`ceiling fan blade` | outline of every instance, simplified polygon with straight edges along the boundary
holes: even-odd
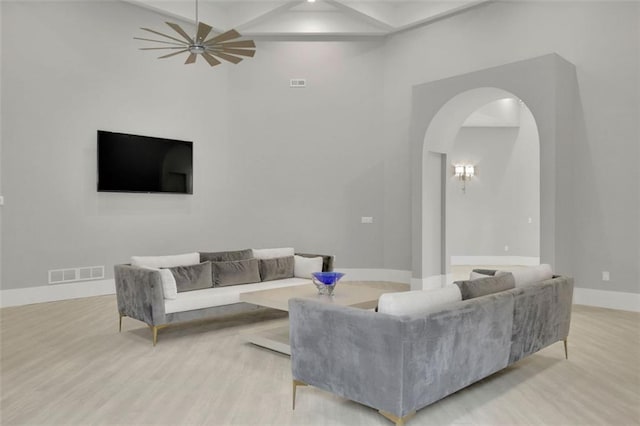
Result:
[[[196,41],[201,42],[208,36],[212,29],[212,27],[202,22],[199,22],[196,37]]]
[[[178,43],[166,41],[150,39],[137,37],[133,37],[133,39],[147,41],[159,43],[174,45],[182,46],[186,45],[183,43]]]
[[[230,40],[241,37],[241,36],[236,30],[232,29],[228,31],[227,31],[204,42],[206,45],[223,42],[224,41]]]
[[[253,57],[255,54],[255,50],[241,49],[231,49],[223,47],[219,48],[218,49],[217,45],[215,49],[210,49],[210,51],[221,52],[231,54],[244,56],[249,57]]]
[[[244,40],[240,41],[238,41],[224,42],[218,44],[223,47],[236,48],[255,48],[256,46],[253,40]]]
[[[191,64],[196,62],[197,54],[195,53],[191,53],[187,58],[187,59],[185,62],[185,64]]]
[[[166,23],[166,24],[179,34],[186,40],[190,43],[194,42],[192,38],[178,25],[173,23],[167,22]]]
[[[221,62],[219,61],[214,57],[210,54],[206,52],[203,52],[202,55],[204,59],[208,62],[211,67],[215,66],[220,64]]]
[[[218,51],[209,51],[210,54],[218,57],[225,60],[233,63],[236,64],[242,61],[243,59]]]
[[[165,37],[183,44],[188,44],[181,40],[176,38],[159,32],[151,29],[145,28],[140,28],[145,31],[146,31]]]
[[[172,49],[185,49],[182,47],[148,47],[146,48],[139,48],[139,50],[155,50]]]
[[[159,57],[157,58],[160,59],[171,57],[185,52],[188,52],[188,49],[185,49],[180,51],[172,53]]]

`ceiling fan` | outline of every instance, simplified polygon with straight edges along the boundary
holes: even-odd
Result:
[[[189,54],[184,64],[194,64],[199,54],[213,67],[221,63],[217,58],[236,64],[244,59],[240,56],[253,57],[255,53],[255,44],[253,40],[234,40],[242,37],[234,28],[206,40],[211,31],[212,27],[198,20],[198,0],[195,1],[195,13],[196,33],[193,38],[176,23],[166,22],[182,39],[175,37],[147,28],[140,29],[166,38],[172,41],[134,37],[134,39],[164,44],[169,46],[161,47],[144,47],[139,50],[161,50],[165,49],[178,51],[158,57],[159,60],[185,53]]]

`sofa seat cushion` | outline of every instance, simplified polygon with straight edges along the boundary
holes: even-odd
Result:
[[[225,287],[217,287],[200,290],[178,293],[176,299],[165,299],[164,302],[166,314],[174,313],[225,305],[232,304],[240,302],[240,293],[300,285],[312,285],[311,280],[296,278],[287,279],[249,284],[240,285]]]

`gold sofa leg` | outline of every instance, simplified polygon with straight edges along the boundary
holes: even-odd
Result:
[[[395,423],[396,426],[403,426],[405,425],[407,420],[415,415],[415,411],[408,414],[402,417],[398,417],[390,413],[380,410],[377,412],[389,420]]]
[[[296,394],[297,385],[298,386],[307,386],[307,384],[301,381],[297,380],[293,380],[292,383],[292,409],[295,410]]]
[[[568,348],[567,339],[564,339],[564,347],[565,353],[565,357],[568,361]]]
[[[119,332],[121,332],[122,328],[122,318],[126,315],[120,314],[119,315]]]

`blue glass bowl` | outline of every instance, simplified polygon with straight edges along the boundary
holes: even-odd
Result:
[[[318,294],[323,295],[333,295],[334,288],[337,283],[345,274],[340,272],[313,272],[312,275],[312,280],[318,290]]]

